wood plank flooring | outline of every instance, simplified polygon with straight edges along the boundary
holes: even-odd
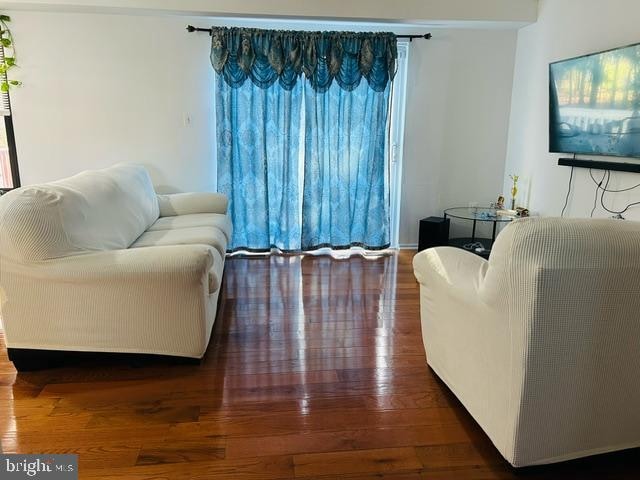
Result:
[[[384,257],[339,259],[311,256],[228,258],[223,299],[208,353],[200,366],[163,363],[133,366],[120,363],[87,365],[17,375],[9,362],[0,336],[0,439],[3,453],[79,453],[81,479],[348,479],[429,480],[554,479],[640,479],[640,456],[637,449],[548,467],[514,470],[506,463],[457,400],[427,367],[420,332],[418,287],[411,272],[412,251]]]

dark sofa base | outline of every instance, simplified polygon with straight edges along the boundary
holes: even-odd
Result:
[[[88,352],[13,348],[7,348],[8,355],[17,370],[21,372],[63,367],[86,366],[123,365],[135,367],[167,364],[199,365],[201,360],[197,358],[178,357],[163,355],[127,353]]]

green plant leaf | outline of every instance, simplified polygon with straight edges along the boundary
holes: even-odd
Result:
[[[10,87],[8,83],[9,82],[2,82],[0,85],[0,91],[3,92],[8,92]]]
[[[6,22],[11,21],[11,17],[7,15],[0,15],[0,21],[4,21]]]
[[[12,42],[11,39],[7,38],[1,38],[0,41],[4,47],[8,47],[11,46]]]
[[[15,62],[15,57],[4,57],[6,58],[4,60],[8,67],[14,66],[16,65]]]
[[[0,75],[5,74],[7,72],[8,68],[8,66],[4,64],[0,64]]]
[[[22,82],[21,81],[13,80],[9,80],[10,85],[17,86],[21,86],[22,84]]]

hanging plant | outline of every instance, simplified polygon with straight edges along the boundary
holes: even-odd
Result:
[[[0,42],[4,53],[0,58],[0,78],[2,81],[0,84],[0,91],[4,92],[8,92],[12,86],[20,86],[23,82],[9,79],[8,72],[13,68],[17,66],[16,59],[16,54],[15,47],[11,31],[8,24],[11,20],[10,16],[6,15],[0,15]]]

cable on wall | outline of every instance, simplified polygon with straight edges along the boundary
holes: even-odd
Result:
[[[607,180],[603,189],[602,188],[601,203],[602,207],[608,212],[618,215],[621,215],[627,211],[631,207],[636,205],[640,205],[640,201],[629,204],[621,211],[615,211],[611,210],[605,206],[604,201],[604,194],[608,191],[608,187],[610,180],[611,176],[611,172],[609,170],[607,173]]]
[[[603,179],[599,182],[595,179],[591,170],[589,172],[592,180],[596,185],[596,199],[600,191],[602,191],[600,198],[600,203],[603,209],[609,213],[621,216],[624,213],[634,206],[640,205],[640,201],[630,203],[623,209],[619,211],[611,210],[605,205],[604,200],[605,193],[618,193],[633,190],[640,187],[640,183],[631,187],[616,190],[608,188],[611,178],[611,171],[607,170],[603,175]],[[595,209],[595,205],[592,211],[592,216]],[[602,185],[603,181],[605,183],[604,188]]]
[[[571,170],[571,172],[569,180],[568,189],[566,197],[564,206],[561,213],[561,217],[564,217],[564,214],[568,205],[570,195],[571,191],[572,183],[574,172],[574,168],[572,165]]]
[[[589,173],[596,186],[593,208],[590,215],[590,218],[593,218],[594,213],[597,208],[598,195],[600,191],[600,188],[606,176],[607,172],[603,172],[603,176],[599,183],[594,177],[592,171],[592,169],[589,169]]]
[[[607,189],[607,193],[617,193],[629,191],[634,189],[640,187],[640,184],[637,184],[637,185],[619,190]],[[592,169],[589,169],[592,180],[597,184],[598,183],[595,179],[592,174]],[[610,175],[610,170],[605,171],[605,176],[608,172]],[[603,182],[604,180],[604,175],[603,177]]]

